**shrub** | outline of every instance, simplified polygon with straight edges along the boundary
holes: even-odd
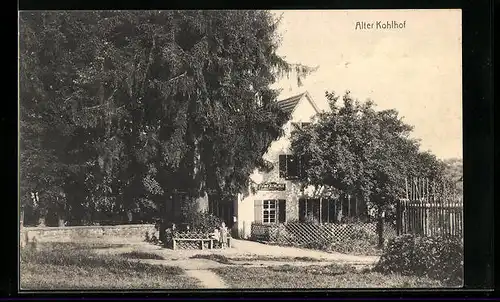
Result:
[[[448,285],[455,286],[462,285],[463,275],[463,242],[461,238],[449,237],[421,237],[410,235],[404,235],[392,239],[388,244],[374,270],[383,273],[399,273],[406,275],[426,276],[443,282]]]

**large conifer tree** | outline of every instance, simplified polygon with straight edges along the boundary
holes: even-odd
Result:
[[[127,210],[159,212],[159,207],[176,191],[187,192],[189,201],[207,192],[219,199],[224,199],[245,187],[249,173],[257,166],[264,165],[261,158],[269,141],[281,134],[281,125],[286,117],[273,103],[278,93],[269,86],[290,70],[298,71],[299,79],[314,70],[299,64],[289,64],[275,53],[280,43],[277,33],[278,20],[268,11],[138,11],[123,12],[107,11],[103,12],[70,12],[22,13],[20,17],[21,145],[21,194],[26,197],[35,190],[42,192],[41,202],[45,207],[55,202],[48,192],[65,192],[66,200],[63,204],[78,221],[96,219],[83,214],[103,212],[118,214]]]

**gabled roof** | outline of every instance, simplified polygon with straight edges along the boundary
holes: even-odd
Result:
[[[312,99],[308,92],[306,90],[306,92],[293,96],[283,100],[278,101],[277,104],[285,113],[290,114],[294,111],[302,97],[306,97],[316,111],[318,113],[319,113],[319,109]]]
[[[288,114],[292,113],[295,108],[299,102],[302,97],[303,97],[305,93],[301,93],[301,94],[294,96],[288,98],[283,100],[278,101],[277,104],[284,112]]]

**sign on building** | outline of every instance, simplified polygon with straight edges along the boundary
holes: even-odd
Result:
[[[271,182],[267,182],[269,183],[263,183],[258,185],[258,190],[263,191],[285,191],[286,187],[285,184],[281,183]]]

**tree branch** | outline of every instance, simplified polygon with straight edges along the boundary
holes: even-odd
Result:
[[[167,82],[170,82],[175,80],[181,77],[185,77],[183,76],[187,75],[187,71],[186,70],[183,74],[176,76],[175,77],[168,80]]]

